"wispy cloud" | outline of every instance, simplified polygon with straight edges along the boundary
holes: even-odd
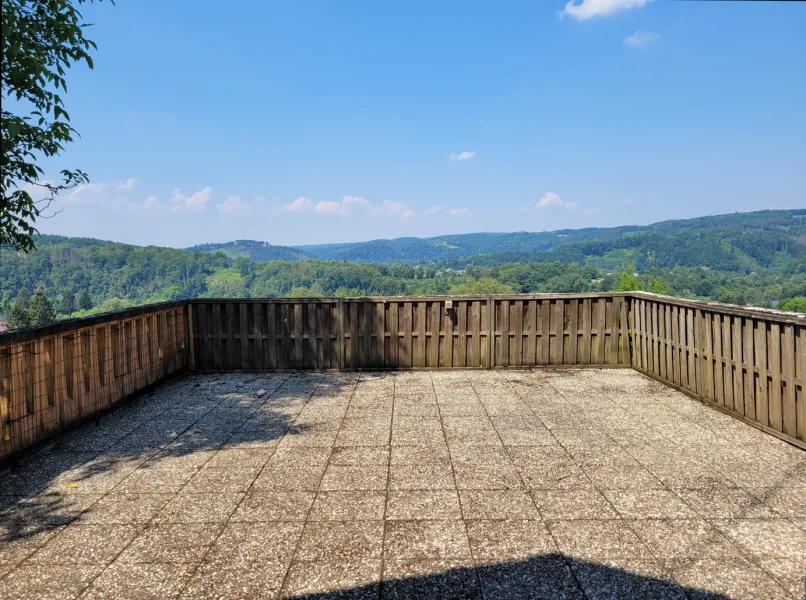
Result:
[[[465,207],[457,209],[454,209],[449,211],[449,215],[456,217],[461,217],[465,216],[470,213],[469,212],[469,208]]]
[[[450,160],[460,160],[458,161],[467,160],[472,158],[477,154],[474,152],[465,151],[457,154],[450,154]]]
[[[276,214],[287,213],[295,213],[304,212],[310,210],[313,204],[309,198],[305,197],[299,197],[292,201],[274,208],[273,210]]]
[[[241,217],[247,216],[253,213],[253,208],[251,204],[237,196],[228,196],[223,203],[216,204],[216,207],[221,214],[226,216]]]
[[[575,0],[570,0],[559,14],[560,18],[569,17],[582,21],[595,17],[602,17],[611,15],[624,10],[643,7],[651,0],[583,0],[579,3]]]
[[[442,206],[432,206],[432,207],[424,211],[424,214],[429,215],[434,214],[442,210]]]
[[[109,197],[109,186],[105,183],[90,183],[80,185],[73,190],[66,196],[62,198],[65,203],[70,204],[103,204]]]
[[[552,207],[560,207],[573,210],[577,208],[577,203],[574,201],[563,201],[556,193],[548,192],[535,204],[535,209],[540,210]]]
[[[122,197],[116,198],[113,204],[113,208],[117,210],[124,210],[133,211],[142,214],[151,214],[162,211],[167,209],[166,205],[160,201],[157,196],[152,195],[147,197],[142,204],[130,201],[127,197]]]
[[[135,178],[128,178],[127,180],[117,185],[117,190],[122,191],[128,191],[132,190],[139,181]]]
[[[184,196],[178,188],[174,190],[174,195],[170,201],[171,211],[176,212],[185,211],[200,211],[204,210],[211,197],[212,191],[212,187],[206,187],[201,190],[192,194],[191,196]]]
[[[632,47],[643,48],[648,46],[652,43],[660,39],[660,35],[650,32],[644,32],[637,31],[623,40],[625,44]]]

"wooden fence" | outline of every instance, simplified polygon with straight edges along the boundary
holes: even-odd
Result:
[[[625,293],[439,297],[398,297],[343,299],[200,299],[153,305],[0,335],[0,460],[110,406],[173,373],[189,369],[197,371],[326,369],[330,370],[486,368],[583,365],[634,368],[806,449],[806,315],[683,300],[639,292]]]
[[[113,405],[125,397],[137,392],[175,372],[187,369],[187,302],[176,302],[155,305],[7,333],[0,335],[0,455],[1,459]]]
[[[694,302],[639,292],[633,294],[631,315],[632,345],[632,365],[637,369],[778,436],[802,446],[806,438],[806,396],[804,392],[806,377],[806,318],[802,315],[737,307],[714,303]]]
[[[630,366],[627,300],[625,294],[585,295],[497,296],[439,297],[400,297],[353,299],[219,299],[190,301],[191,368],[197,370],[381,369],[386,368],[479,368],[550,365],[589,365]]]

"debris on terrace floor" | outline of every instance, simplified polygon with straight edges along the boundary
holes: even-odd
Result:
[[[0,598],[413,598],[803,598],[806,567],[806,453],[631,370],[577,370],[413,372],[189,376],[164,385],[145,397],[62,437],[25,458],[15,470],[0,474]]]

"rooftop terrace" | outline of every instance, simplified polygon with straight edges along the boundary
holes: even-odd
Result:
[[[632,369],[575,369],[186,375],[153,389],[149,394],[53,440],[26,457],[13,472],[0,473],[0,597],[5,598],[513,598],[725,598],[803,599],[806,564],[806,453]]]

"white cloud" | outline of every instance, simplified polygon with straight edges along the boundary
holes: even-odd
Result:
[[[462,207],[464,208],[454,209],[449,211],[449,215],[456,217],[461,217],[465,216],[469,213],[469,209],[466,207]]]
[[[413,216],[414,215],[414,211],[410,209],[406,209],[401,213],[401,217],[405,218],[409,218]]]
[[[625,44],[632,47],[643,48],[660,39],[660,35],[653,33],[637,31],[623,40]]]
[[[577,20],[582,21],[595,17],[610,15],[620,11],[635,8],[640,8],[646,5],[650,0],[583,0],[578,5],[576,0],[570,0],[559,14],[561,18],[568,16]]]
[[[242,217],[253,213],[253,206],[238,196],[228,196],[223,203],[216,204],[216,207],[221,214],[228,216]]]
[[[548,192],[535,204],[535,209],[540,210],[555,206],[573,210],[577,208],[577,203],[574,201],[563,201],[556,193]]]
[[[426,216],[427,215],[434,214],[442,210],[442,206],[433,206],[425,211]]]
[[[167,209],[166,205],[161,202],[158,197],[153,195],[146,198],[142,204],[138,204],[129,200],[127,197],[122,197],[116,198],[113,204],[113,208],[117,210],[124,210],[135,211],[144,214],[150,214]]]
[[[122,191],[128,191],[133,189],[138,182],[137,178],[128,178],[127,180],[117,185],[117,190]]]
[[[283,204],[278,207],[273,208],[273,212],[278,214],[285,213],[295,213],[304,212],[310,210],[312,206],[312,201],[306,197],[299,197],[289,203]]]
[[[335,201],[321,201],[316,204],[315,209],[317,213],[322,214],[345,214],[345,210],[341,202]]]
[[[109,198],[109,186],[105,183],[91,183],[78,186],[67,195],[62,198],[65,203],[76,204],[102,204]]]
[[[189,197],[184,196],[179,189],[175,189],[173,198],[170,201],[171,211],[178,212],[183,210],[194,211],[204,210],[212,192],[212,187],[206,187],[201,190],[193,194]]]
[[[467,160],[473,158],[477,153],[465,151],[457,154],[450,154],[450,160]]]

